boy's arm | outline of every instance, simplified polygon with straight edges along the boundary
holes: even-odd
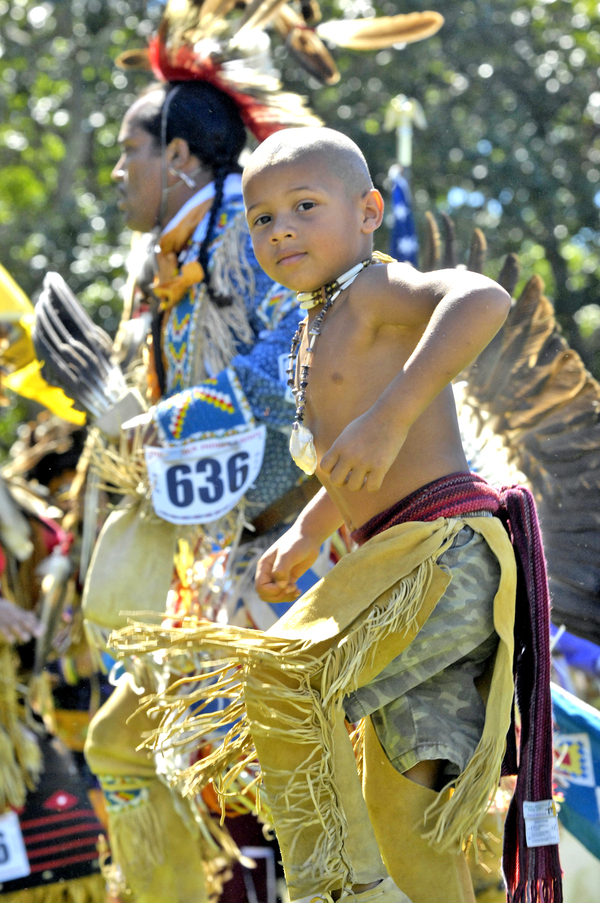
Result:
[[[295,583],[312,565],[318,557],[322,543],[342,525],[343,519],[335,505],[324,489],[321,489],[303,510],[292,527],[275,542],[264,554],[258,562],[255,580],[255,587],[260,597],[266,602],[283,602],[292,601],[300,595]]]
[[[420,324],[426,324],[420,339],[402,369],[382,393],[378,400],[366,413],[349,424],[322,459],[320,468],[337,488],[347,483],[348,489],[359,490],[365,485],[370,492],[378,491],[385,475],[397,456],[411,427],[437,396],[488,344],[503,324],[510,308],[511,298],[499,285],[483,276],[465,271],[450,270],[406,276],[406,267],[402,266],[398,280],[394,279],[396,267],[391,265],[377,273],[381,294],[375,289],[374,314],[378,322],[418,329]]]

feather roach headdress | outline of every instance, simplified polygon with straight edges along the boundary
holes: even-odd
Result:
[[[169,82],[194,80],[209,82],[230,96],[237,104],[246,127],[261,141],[283,127],[321,124],[298,95],[284,91],[273,70],[270,57],[270,40],[265,30],[268,26],[284,41],[288,50],[309,73],[324,84],[334,84],[340,79],[337,67],[324,43],[353,50],[372,50],[424,39],[436,33],[443,23],[443,17],[435,11],[369,19],[341,20],[320,22],[321,14],[316,0],[301,0],[296,4],[281,0],[169,0],[156,35],[147,49],[124,52],[116,62],[124,69],[151,69],[160,81]]]

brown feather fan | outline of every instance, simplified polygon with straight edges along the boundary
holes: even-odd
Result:
[[[466,373],[465,397],[476,418],[503,441],[507,458],[527,479],[536,498],[546,551],[553,608],[553,620],[575,634],[600,644],[600,385],[586,370],[578,354],[571,349],[559,332],[551,302],[543,295],[543,281],[534,275],[514,304],[502,329]]]
[[[422,40],[435,34],[443,26],[444,19],[438,12],[426,11],[421,13],[416,12],[404,15],[388,16],[368,19],[334,20],[319,24],[316,29],[318,35],[332,45],[360,51],[376,50],[400,43],[410,43]]]

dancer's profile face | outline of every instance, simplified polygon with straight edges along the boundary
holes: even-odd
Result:
[[[156,225],[160,214],[161,196],[161,154],[154,138],[140,123],[139,114],[144,105],[151,102],[152,95],[148,95],[135,102],[125,115],[121,127],[118,139],[121,150],[121,154],[111,174],[111,178],[117,183],[120,196],[118,206],[123,213],[126,225],[132,229],[149,233]]]

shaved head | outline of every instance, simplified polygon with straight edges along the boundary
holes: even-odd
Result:
[[[354,142],[342,133],[331,129],[320,127],[303,127],[280,130],[272,135],[259,145],[250,158],[244,170],[243,185],[267,167],[280,164],[290,164],[308,160],[312,157],[318,158],[330,171],[332,175],[343,182],[351,195],[363,195],[374,187],[364,155]]]

